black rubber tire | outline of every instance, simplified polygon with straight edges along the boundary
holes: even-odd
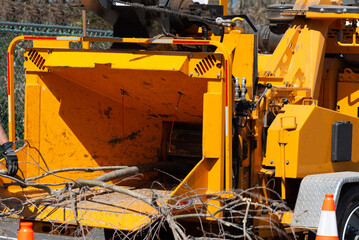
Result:
[[[353,186],[345,191],[340,197],[336,210],[337,221],[338,229],[339,240],[343,240],[343,233],[346,222],[348,218],[351,213],[355,208],[359,207],[359,186]],[[359,225],[355,227],[359,230]],[[356,233],[359,234],[359,231]],[[351,237],[348,239],[352,239]]]

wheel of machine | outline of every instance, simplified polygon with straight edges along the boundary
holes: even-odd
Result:
[[[336,211],[338,227],[339,240],[359,240],[359,187],[352,187],[342,195],[339,200]]]

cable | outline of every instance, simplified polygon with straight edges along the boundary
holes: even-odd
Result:
[[[174,116],[173,114],[173,119],[171,129],[169,143],[168,151],[170,152],[171,148],[172,137],[174,125],[176,116],[178,109],[178,108],[180,101],[182,95],[184,95],[182,92],[178,91],[179,96],[178,99],[175,109]]]
[[[125,2],[120,0],[113,0],[114,7],[115,5],[116,7],[116,3],[123,5],[132,7],[138,9],[142,9],[149,12],[154,12],[163,13],[171,15],[174,15],[182,18],[186,18],[194,20],[210,25],[218,25],[215,20],[207,19],[209,18],[204,18],[199,16],[181,12],[164,8],[160,8],[157,6],[147,6],[142,4],[136,3]]]
[[[47,164],[40,151],[35,147],[31,146],[28,140],[24,139],[22,140],[18,140],[13,143],[22,142],[26,142],[29,148],[35,149],[38,153],[41,159],[49,172],[50,170]]]
[[[124,148],[126,151],[125,135],[125,125],[124,110],[125,112],[124,103],[124,92],[122,89],[122,99],[121,97],[122,101],[121,100],[122,108],[122,128],[123,138]]]

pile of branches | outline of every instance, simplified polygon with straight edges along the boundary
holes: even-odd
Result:
[[[156,210],[150,216],[150,221],[142,226],[141,230],[130,232],[121,231],[114,226],[115,230],[113,236],[122,239],[160,239],[162,230],[166,229],[174,240],[195,239],[182,222],[191,219],[197,219],[198,227],[196,235],[196,239],[208,238],[213,239],[237,238],[252,239],[261,239],[257,234],[259,230],[268,229],[281,239],[295,239],[294,231],[285,231],[276,220],[281,219],[283,212],[291,212],[277,193],[272,190],[274,186],[265,188],[276,196],[276,200],[262,198],[259,193],[263,191],[263,187],[256,187],[245,190],[239,190],[228,192],[208,193],[198,194],[204,190],[191,189],[187,185],[188,192],[181,196],[174,196],[169,199],[154,187],[151,190],[151,196],[144,195],[137,191],[113,184],[107,183],[114,180],[137,177],[146,172],[157,171],[163,173],[168,170],[178,169],[179,164],[175,162],[158,162],[132,166],[113,166],[86,168],[82,167],[50,170],[43,158],[45,169],[33,159],[36,165],[45,173],[29,178],[17,176],[13,177],[6,175],[6,170],[2,170],[0,176],[14,181],[4,185],[4,188],[14,185],[19,185],[24,188],[29,187],[37,188],[47,192],[48,196],[33,200],[26,195],[26,191],[23,191],[24,197],[20,199],[15,197],[9,198],[0,198],[0,217],[5,217],[15,214],[20,215],[26,207],[34,206],[40,211],[39,205],[46,205],[54,207],[59,206],[64,202],[71,207],[76,220],[77,228],[76,234],[90,240],[92,236],[86,236],[88,229],[82,223],[82,217],[78,215],[77,207],[80,203],[89,200],[88,196],[93,196],[107,192],[116,192],[147,205]],[[86,172],[109,171],[93,179],[69,179],[57,174],[72,171],[82,171]],[[34,182],[50,175],[67,180],[57,184]],[[211,218],[216,226],[211,231],[203,220]],[[55,185],[63,185],[65,187],[55,190],[51,187]],[[161,183],[154,181],[153,185],[164,187]],[[255,226],[255,221],[261,222],[261,226]],[[216,210],[212,212],[208,211],[208,206]],[[57,225],[53,224],[57,228],[53,231],[61,231]],[[63,224],[61,228],[67,228]],[[99,192],[99,188],[104,190]]]

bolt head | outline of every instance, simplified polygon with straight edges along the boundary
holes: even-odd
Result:
[[[290,165],[288,164],[290,163],[288,159],[286,162],[286,165]]]
[[[273,164],[274,162],[274,160],[270,160],[270,164]]]

